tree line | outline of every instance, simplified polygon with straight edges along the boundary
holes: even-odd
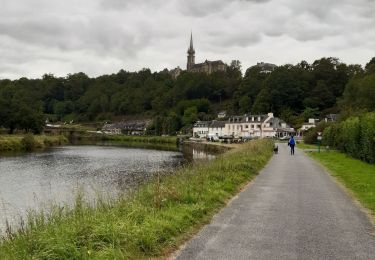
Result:
[[[329,113],[341,113],[346,116],[365,111],[375,111],[375,57],[364,67],[354,64],[346,64],[335,58],[323,58],[310,63],[303,61],[295,65],[288,64],[280,66],[271,72],[265,72],[258,66],[252,66],[242,75],[240,65],[233,64],[224,72],[216,72],[211,74],[183,72],[176,80],[166,70],[159,72],[152,72],[148,69],[132,72],[121,70],[118,73],[91,78],[83,73],[71,74],[65,77],[56,77],[48,73],[39,79],[21,78],[17,80],[0,79],[0,127],[6,128],[11,132],[17,129],[38,133],[42,131],[46,117],[51,121],[99,122],[114,121],[129,116],[140,118],[153,118],[152,130],[157,134],[173,134],[182,129],[190,127],[195,120],[213,120],[219,111],[226,110],[227,114],[260,113],[272,112],[297,128],[307,119],[311,117],[319,118]]]

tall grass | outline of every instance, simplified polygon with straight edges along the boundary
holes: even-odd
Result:
[[[202,164],[194,165],[178,170],[172,175],[159,175],[152,181],[142,186],[132,194],[107,202],[100,200],[93,206],[86,203],[80,196],[72,209],[56,206],[47,214],[31,214],[28,219],[26,228],[20,231],[9,234],[0,245],[0,259],[111,259],[146,258],[160,256],[174,250],[180,243],[186,239],[199,227],[210,220],[214,213],[224,206],[227,201],[246,183],[255,176],[271,157],[273,145],[272,141],[266,140],[258,140],[247,143],[240,147],[229,151],[212,161]]]
[[[56,136],[36,135],[26,134],[28,135],[0,135],[0,152],[8,152],[29,151],[46,148],[48,147],[61,145],[66,143],[69,141],[65,137],[60,135]]]
[[[137,136],[117,135],[105,135],[105,140],[117,141],[124,142],[130,142],[128,143],[137,142],[145,143],[160,144],[176,144],[177,142],[177,137],[173,136]]]

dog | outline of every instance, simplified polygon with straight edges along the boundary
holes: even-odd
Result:
[[[278,154],[278,147],[277,144],[274,148],[274,150],[273,150],[275,154]]]

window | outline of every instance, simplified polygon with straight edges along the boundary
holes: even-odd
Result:
[[[249,125],[245,125],[245,128],[248,129],[249,127]]]

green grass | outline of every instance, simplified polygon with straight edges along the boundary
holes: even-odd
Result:
[[[113,141],[134,143],[137,142],[145,143],[158,144],[176,144],[177,142],[177,137],[173,136],[137,136],[117,135],[105,135],[104,139]]]
[[[361,203],[365,207],[371,211],[373,216],[375,216],[375,165],[366,163],[339,152],[327,152],[323,153],[309,153],[309,155],[318,161],[328,169],[331,173],[334,176],[348,188]]]
[[[307,144],[303,142],[297,142],[296,147],[296,148],[305,149],[318,149],[318,148],[317,144]],[[322,147],[321,148],[322,150]]]
[[[250,180],[258,173],[272,156],[273,142],[269,140],[259,140],[250,142],[231,150],[211,161],[203,164],[196,164],[178,170],[173,174],[164,175],[142,186],[133,193],[110,202],[99,201],[95,206],[89,206],[78,196],[75,206],[71,209],[55,206],[48,215],[38,214],[29,215],[27,227],[20,231],[12,233],[0,244],[0,259],[137,259],[163,256],[169,252],[175,250],[177,246],[190,237],[200,227],[211,219],[214,214]]]
[[[16,134],[18,135],[0,135],[0,152],[16,152],[23,151],[27,150],[23,142],[24,138],[27,136],[29,137],[30,135],[20,135]],[[36,135],[32,136],[33,147],[36,149],[43,149],[48,147],[62,145],[62,144],[66,144],[68,141],[65,137],[60,135],[54,136],[39,135]]]

